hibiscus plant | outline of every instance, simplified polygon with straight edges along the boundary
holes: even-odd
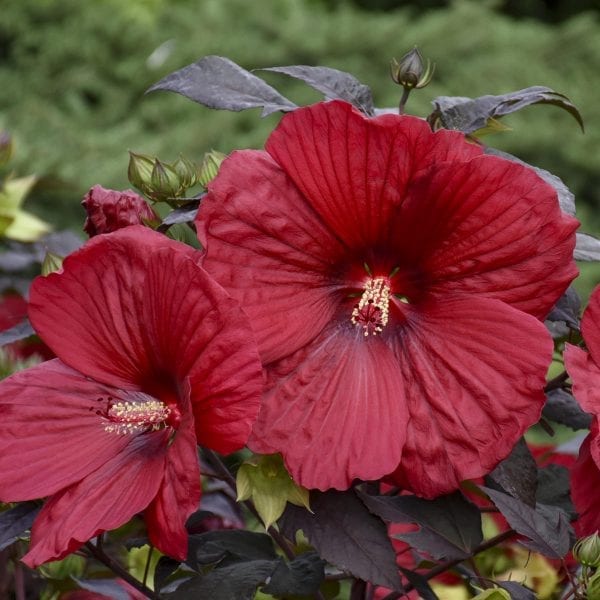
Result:
[[[504,130],[501,117],[534,104],[550,104],[568,111],[583,126],[578,110],[567,97],[541,85],[498,96],[437,98],[427,118],[405,114],[410,94],[430,81],[435,68],[414,49],[391,65],[392,80],[402,88],[397,108],[376,109],[369,88],[349,74],[329,68],[298,65],[261,69],[303,81],[325,96],[321,102],[300,108],[257,75],[220,56],[208,56],[162,79],[148,91],[173,91],[211,108],[284,113],[262,150],[212,151],[196,161],[182,156],[172,163],[131,152],[128,176],[140,193],[93,187],[83,200],[89,240],[78,249],[60,252],[48,240],[41,272],[17,301],[5,293],[2,309],[16,314],[1,321],[5,356],[15,372],[0,383],[0,501],[1,590],[9,597],[214,599],[297,598],[366,600],[408,598],[600,598],[600,335],[600,289],[593,292],[580,322],[581,302],[572,284],[578,275],[575,260],[600,261],[600,240],[578,231],[573,195],[558,177],[483,143],[483,134]],[[31,334],[38,336],[36,359],[24,365],[17,360]]]

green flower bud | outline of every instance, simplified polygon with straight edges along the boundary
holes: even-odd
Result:
[[[586,567],[600,567],[600,537],[597,532],[594,534],[578,540],[574,546],[572,551],[575,558],[580,564]]]
[[[198,183],[199,171],[198,167],[191,161],[182,155],[180,154],[179,158],[171,165],[180,178],[181,186],[187,190],[187,189],[192,187]]]
[[[183,187],[179,176],[171,165],[162,162],[157,158],[154,162],[154,166],[152,170],[150,184],[148,192],[146,192],[149,197],[156,201],[172,199],[179,197],[185,192],[185,188]]]
[[[419,89],[428,85],[432,78],[435,68],[435,64],[431,63],[428,59],[425,63],[417,47],[415,47],[407,53],[398,61],[394,58],[391,62],[391,78],[398,84],[408,89]]]
[[[586,589],[586,596],[585,596],[587,600],[600,600],[600,569],[591,577],[587,584]]]
[[[8,162],[12,155],[13,151],[13,143],[11,135],[7,131],[2,131],[0,134],[0,166],[1,166]]]
[[[143,192],[146,193],[151,184],[152,173],[154,166],[154,158],[146,155],[138,154],[129,151],[130,157],[128,168],[128,178],[131,184]]]
[[[205,153],[200,169],[198,181],[205,189],[209,182],[215,178],[219,170],[221,164],[226,157],[226,155],[216,150],[212,150],[209,152]]]

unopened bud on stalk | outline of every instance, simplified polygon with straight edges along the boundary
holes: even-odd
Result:
[[[198,181],[205,189],[209,182],[215,178],[219,170],[221,164],[226,157],[226,155],[216,150],[212,150],[209,152],[205,153],[200,169]]]
[[[432,78],[435,68],[435,64],[431,63],[429,59],[425,63],[417,47],[415,47],[407,53],[398,61],[394,58],[391,62],[391,76],[393,81],[407,89],[419,89],[428,85]]]
[[[159,159],[155,159],[153,169],[151,175],[151,181],[147,195],[154,200],[158,201],[172,199],[179,197],[186,191],[182,183],[180,177],[173,167],[166,163],[161,162]]]
[[[63,257],[48,251],[45,256],[41,266],[41,274],[45,276],[58,271],[62,268],[63,261]]]
[[[597,532],[593,534],[577,541],[572,550],[574,558],[582,565],[588,567],[596,567],[600,566],[600,537]]]
[[[138,154],[129,151],[130,157],[128,168],[128,178],[131,184],[140,190],[145,193],[148,188],[151,184],[152,171],[154,167],[154,158],[146,155]]]
[[[180,154],[179,158],[171,165],[173,169],[179,177],[181,186],[186,189],[193,187],[198,183],[199,171],[198,166],[184,156]]]

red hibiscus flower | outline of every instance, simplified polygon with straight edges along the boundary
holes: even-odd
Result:
[[[425,120],[389,115],[368,119],[343,102],[335,101],[297,110],[284,118],[262,151],[235,152],[224,162],[197,217],[199,237],[206,249],[203,265],[234,295],[252,320],[267,378],[267,390],[249,446],[260,453],[281,452],[294,479],[306,487],[344,489],[355,479],[377,479],[397,469],[395,479],[405,488],[429,498],[456,488],[461,480],[480,476],[505,457],[526,428],[538,419],[544,400],[542,388],[553,345],[541,321],[577,273],[572,257],[576,221],[560,212],[555,191],[526,167],[487,155],[457,132],[431,132]]]
[[[88,192],[82,202],[87,214],[83,229],[91,237],[99,234],[113,232],[128,226],[150,222],[158,220],[158,216],[143,198],[131,190],[117,191],[104,188],[99,185],[95,185]]]
[[[582,334],[589,352],[567,343],[564,354],[565,364],[573,383],[573,394],[583,409],[594,416],[590,433],[585,439],[580,449],[579,456],[571,474],[572,498],[579,516],[574,528],[579,536],[590,535],[600,529],[600,430],[598,418],[600,417],[600,285],[592,293],[581,323]]]
[[[262,382],[260,362],[248,321],[235,301],[197,265],[196,251],[140,226],[92,239],[85,247],[65,260],[62,272],[37,278],[32,285],[29,314],[34,328],[59,358],[18,373],[0,383],[0,413],[4,430],[0,440],[0,498],[4,501],[18,501],[50,496],[33,525],[31,547],[24,560],[30,567],[65,556],[101,532],[118,527],[143,510],[151,542],[165,553],[182,560],[187,550],[186,519],[197,507],[201,490],[196,442],[226,454],[244,445],[258,411]]]

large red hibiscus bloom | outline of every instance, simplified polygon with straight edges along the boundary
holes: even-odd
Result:
[[[590,433],[584,440],[571,476],[572,496],[579,518],[575,525],[577,533],[581,536],[592,534],[600,529],[600,429],[599,425],[600,411],[600,285],[592,294],[582,320],[581,328],[588,352],[578,347],[567,344],[564,355],[566,368],[572,380],[574,396],[583,409],[594,416]]]
[[[12,502],[49,496],[33,527],[30,551],[23,560],[32,566],[65,556],[102,531],[118,527],[143,510],[151,542],[163,552],[182,560],[187,551],[186,518],[196,509],[201,493],[197,442],[225,454],[244,446],[258,411],[262,382],[260,360],[247,319],[235,301],[197,265],[197,251],[138,225],[115,233],[97,237],[66,259],[62,272],[36,279],[31,290],[29,316],[34,327],[58,358],[14,375],[0,383],[0,415],[3,431],[0,441],[0,499]]]
[[[368,119],[343,102],[335,101],[297,110],[284,118],[262,151],[235,152],[223,165],[199,213],[197,230],[206,250],[203,265],[240,301],[254,328],[268,379],[266,395],[249,446],[260,453],[281,452],[294,479],[306,487],[344,489],[356,478],[373,480],[396,470],[395,481],[421,495],[433,496],[455,489],[461,480],[482,475],[505,457],[524,430],[538,419],[544,399],[542,388],[553,345],[541,322],[577,272],[572,259],[576,221],[561,213],[554,190],[526,167],[487,155],[457,132],[432,132],[423,119],[390,115]]]

